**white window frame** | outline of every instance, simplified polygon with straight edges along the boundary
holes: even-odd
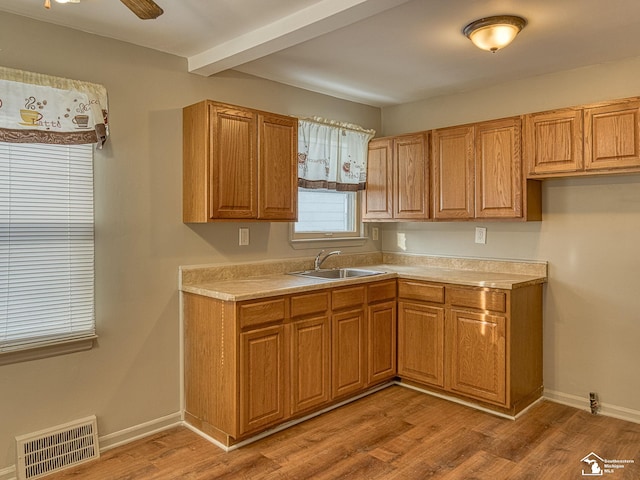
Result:
[[[93,149],[92,145],[13,144],[2,143],[0,172],[0,317],[0,365],[91,349],[95,338],[95,313]],[[61,306],[54,310],[54,304]]]
[[[302,248],[320,247],[334,245],[338,244],[343,245],[363,245],[368,239],[367,235],[368,231],[366,224],[362,223],[361,212],[361,192],[354,192],[354,199],[349,212],[352,216],[351,222],[353,222],[354,227],[353,231],[310,231],[300,232],[296,231],[296,223],[291,223],[290,234],[290,242],[294,247],[298,244]],[[323,194],[340,193],[327,190],[317,190]],[[313,192],[313,190],[299,189],[299,194],[304,191]],[[298,215],[300,218],[300,207],[301,203],[299,200],[298,205]]]

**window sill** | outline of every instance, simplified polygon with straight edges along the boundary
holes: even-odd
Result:
[[[98,338],[96,334],[85,337],[58,341],[47,344],[41,344],[17,350],[11,350],[0,353],[0,366],[10,364],[17,363],[72,353],[82,351],[90,350],[94,345],[94,341]]]
[[[291,246],[295,249],[308,249],[313,248],[332,247],[330,248],[341,246],[345,247],[362,246],[368,242],[369,238],[367,237],[344,237],[340,238],[330,238],[308,239],[290,239]]]

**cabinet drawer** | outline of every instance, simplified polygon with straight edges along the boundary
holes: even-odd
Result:
[[[421,282],[405,280],[399,280],[398,285],[398,297],[402,298],[439,303],[444,303],[445,295],[445,291],[444,286],[440,285],[427,284]]]
[[[357,287],[344,288],[333,290],[332,295],[332,309],[337,310],[350,307],[357,306],[363,307],[365,302],[365,286],[355,286]]]
[[[283,321],[285,317],[286,303],[284,296],[279,298],[248,303],[241,303],[238,307],[238,315],[241,328],[270,322]]]
[[[367,293],[368,293],[367,299],[369,303],[377,302],[391,299],[395,299],[396,295],[396,280],[381,282],[370,285],[366,288],[368,289]]]
[[[448,288],[448,298],[451,305],[458,306],[467,307],[500,312],[506,312],[506,293],[498,291],[486,289],[480,290]]]
[[[322,292],[320,293],[315,293],[300,295],[298,295],[291,297],[291,316],[292,318],[300,316],[326,312],[329,308],[329,292]]]

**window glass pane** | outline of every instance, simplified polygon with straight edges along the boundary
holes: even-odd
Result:
[[[298,193],[298,221],[295,225],[295,233],[304,233],[316,232],[323,233],[353,233],[357,231],[356,204],[357,192],[341,192],[325,190],[312,190],[299,188]]]

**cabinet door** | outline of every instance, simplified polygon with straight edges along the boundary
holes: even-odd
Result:
[[[212,153],[210,175],[210,213],[212,219],[234,219],[257,218],[256,149],[256,116],[252,111],[218,105],[213,105],[210,110],[211,145]]]
[[[521,122],[519,118],[510,118],[501,120],[481,123],[476,126],[475,187],[476,198],[475,207],[475,218],[517,218],[522,217],[522,192],[523,188],[521,166]]]
[[[474,217],[474,126],[442,129],[432,131],[432,160],[434,219],[461,219]]]
[[[565,109],[554,111],[531,114],[525,116],[524,132],[525,157],[529,175],[533,177],[550,174],[581,171],[583,167],[583,113],[581,109]]]
[[[331,397],[330,348],[330,321],[328,315],[295,322],[291,324],[290,350],[291,410],[293,414],[321,405],[329,401]]]
[[[285,349],[284,326],[278,325],[257,330],[253,330],[240,334],[240,433],[243,434],[285,419],[285,392],[284,388],[285,364]]]
[[[427,138],[425,134],[417,134],[395,137],[393,142],[394,184],[394,218],[398,219],[417,220],[429,218],[429,190],[428,171]]]
[[[448,337],[450,344],[449,354],[450,380],[450,390],[483,400],[502,405],[506,405],[506,318],[501,316],[455,309],[451,309],[451,317],[448,323]]]
[[[297,132],[298,124],[296,119],[277,115],[259,114],[258,119],[258,142],[259,146],[258,171],[259,187],[258,218],[268,220],[295,221],[297,217]]]
[[[640,101],[627,101],[604,106],[585,109],[585,171],[593,171],[611,169],[640,167]]]
[[[444,308],[409,302],[400,301],[398,305],[398,375],[405,378],[440,387],[444,387]]]
[[[367,317],[367,347],[368,353],[367,360],[367,365],[368,375],[367,380],[369,385],[393,378],[396,374],[396,301],[390,301],[368,306]]]
[[[375,139],[369,142],[367,168],[367,177],[366,188],[363,192],[363,220],[380,219],[389,219],[393,218],[393,190],[392,183],[393,179],[392,164],[392,140],[387,138]]]
[[[365,336],[364,331],[365,327],[364,314],[362,309],[349,311],[333,314],[332,319],[332,393],[334,398],[358,392],[364,388],[366,383],[365,376],[365,352],[364,348]]]

